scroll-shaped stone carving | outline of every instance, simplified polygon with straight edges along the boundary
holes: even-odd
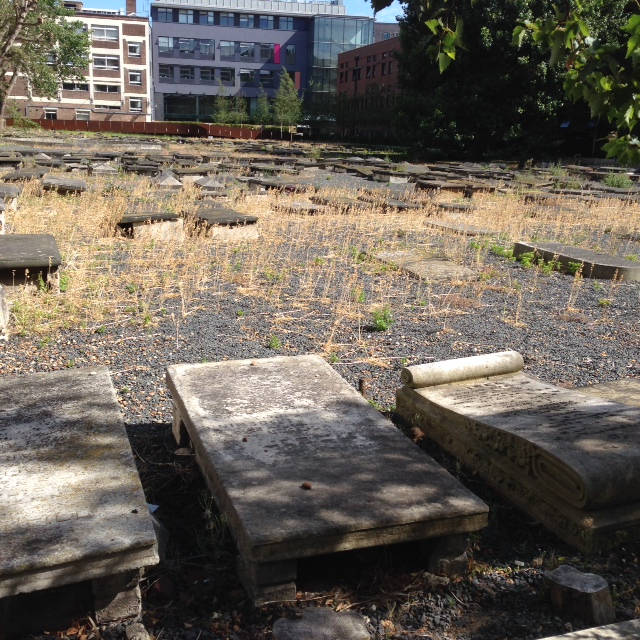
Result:
[[[620,523],[627,534],[640,524],[631,516],[611,515],[609,511],[640,502],[640,409],[550,385],[520,372],[522,359],[516,352],[504,352],[408,368],[403,371],[403,381],[409,384],[398,392],[397,410],[446,448],[475,468],[473,458],[489,456],[491,463],[476,469],[497,488],[512,487],[504,493],[543,520],[542,511],[550,527],[566,539],[576,536],[561,535],[560,528],[580,533],[578,546],[589,547],[594,531],[607,523],[615,529]],[[525,488],[540,500],[524,499],[525,492],[516,489],[517,484]],[[497,482],[496,467],[510,482]],[[568,518],[568,522],[559,528],[558,523]],[[548,516],[554,509],[558,516]],[[465,442],[467,454],[460,445]]]

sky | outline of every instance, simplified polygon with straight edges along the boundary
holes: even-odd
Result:
[[[348,14],[353,15],[373,16],[373,12],[369,0],[344,0],[346,5]],[[83,0],[85,7],[89,8],[110,9],[120,9],[124,10],[125,0]],[[379,12],[376,16],[376,21],[383,22],[392,22],[396,21],[396,17],[402,13],[402,10],[398,0],[394,0],[393,4],[389,7]],[[144,15],[148,14],[150,0],[138,0],[138,12]]]

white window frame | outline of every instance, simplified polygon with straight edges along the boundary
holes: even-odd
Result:
[[[121,89],[119,85],[100,83],[94,83],[94,91],[102,93],[117,94],[121,93]],[[98,89],[98,87],[107,87],[107,90]],[[112,87],[116,90],[110,90],[109,87]]]
[[[129,84],[134,85],[142,85],[142,72],[140,71],[128,71],[128,80]],[[133,80],[131,76],[137,76],[138,80]]]
[[[96,25],[92,25],[91,28],[92,40],[111,41],[118,41],[120,36],[119,35],[119,30],[117,26]],[[106,35],[108,31],[111,35]],[[114,35],[114,30],[115,32],[115,38]]]
[[[93,65],[94,69],[115,70],[120,70],[120,60],[118,56],[106,56],[102,55],[98,56],[94,55],[93,58]],[[99,60],[104,60],[104,65],[95,62]]]
[[[141,57],[142,53],[142,44],[139,42],[128,42],[128,53],[129,57]],[[131,51],[133,47],[133,52]]]
[[[132,112],[142,112],[142,98],[129,98],[129,110]],[[134,107],[134,103],[140,104],[138,105],[140,106]]]
[[[44,108],[44,119],[49,120],[57,120],[58,110],[57,108]],[[46,117],[49,115],[53,115],[54,117],[52,118]]]
[[[75,120],[78,121],[90,121],[90,117],[91,111],[88,109],[76,109],[75,112]],[[78,117],[82,115],[87,117]]]

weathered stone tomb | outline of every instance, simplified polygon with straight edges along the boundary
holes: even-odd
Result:
[[[298,558],[413,540],[452,538],[486,526],[488,507],[378,413],[320,357],[311,355],[169,366],[166,379],[174,401],[174,434],[179,443],[187,434],[195,450],[196,458],[220,509],[225,513],[239,550],[239,571],[246,589],[256,603],[294,599]]]
[[[397,393],[397,412],[481,476],[496,489],[567,542],[587,552],[612,547],[640,537],[640,408],[626,405],[548,384],[523,373],[523,359],[516,351],[496,353],[408,367],[402,371],[403,386]]]

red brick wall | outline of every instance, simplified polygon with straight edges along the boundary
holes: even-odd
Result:
[[[398,86],[398,61],[394,54],[400,50],[400,39],[396,37],[339,54],[338,59],[338,79],[337,90],[339,94],[343,94],[350,97],[364,95],[374,87],[383,92],[395,92]]]

